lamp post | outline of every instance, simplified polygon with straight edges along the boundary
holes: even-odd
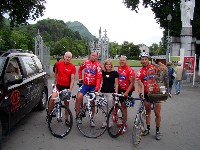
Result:
[[[169,37],[170,28],[169,30],[171,20],[172,18],[171,14],[170,13],[167,17],[168,23],[168,30],[167,41],[167,45],[166,58],[166,62],[169,62],[170,60],[170,35]]]

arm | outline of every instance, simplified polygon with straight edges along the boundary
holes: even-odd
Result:
[[[81,80],[82,80],[82,71],[85,67],[85,60],[80,66],[78,70],[78,79]]]
[[[141,80],[138,80],[138,93],[142,93],[142,88],[143,82],[142,84]]]
[[[55,83],[57,80],[58,70],[57,69],[57,65],[55,65],[55,69],[54,72],[55,70],[54,75]],[[57,63],[56,62],[56,64],[57,64]]]
[[[75,74],[71,74],[71,78],[70,87],[70,91],[72,91],[74,84],[75,78]]]
[[[124,94],[124,96],[128,96],[128,93],[132,91],[134,87],[134,77],[132,76],[130,77],[129,78],[130,83],[128,88]]]
[[[119,82],[118,78],[115,78],[115,92],[118,93]]]
[[[101,83],[102,75],[102,69],[100,65],[97,67],[96,81],[96,84],[95,91],[99,91]]]

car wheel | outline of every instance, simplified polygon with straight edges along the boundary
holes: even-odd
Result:
[[[2,138],[2,124],[0,119],[0,150],[1,150]]]
[[[42,94],[41,98],[36,108],[36,110],[42,111],[43,110],[46,108],[48,96],[47,95],[47,91],[45,88],[42,93]]]

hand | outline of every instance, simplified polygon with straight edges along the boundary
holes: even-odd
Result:
[[[125,92],[124,95],[124,97],[128,97],[128,93]]]
[[[95,91],[95,95],[98,96],[99,95],[98,91]]]
[[[83,83],[83,80],[81,79],[79,79],[79,83]]]
[[[143,99],[143,94],[141,93],[139,93],[139,97],[142,101]]]

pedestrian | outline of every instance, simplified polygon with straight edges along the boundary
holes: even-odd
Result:
[[[103,93],[104,96],[108,103],[107,106],[107,111],[110,110],[113,105],[112,93],[118,93],[118,72],[116,71],[114,71],[114,67],[111,60],[109,59],[104,62],[104,64],[102,74],[102,84],[100,92]],[[106,121],[105,119],[105,122],[103,122],[102,128],[107,126]]]
[[[57,58],[57,62],[54,64],[53,69],[53,73],[55,73],[56,63],[60,61],[60,58]]]
[[[182,62],[180,61],[178,61],[178,64],[176,68],[175,69],[176,76],[175,79],[175,91],[176,89],[175,95],[179,95],[181,90],[182,81],[182,77],[183,71]]]
[[[128,126],[127,121],[127,107],[124,102],[128,96],[131,96],[133,91],[134,91],[134,78],[135,76],[134,71],[127,63],[127,57],[123,55],[121,55],[119,59],[119,63],[120,65],[118,67],[119,80],[119,84],[118,93],[123,93],[124,97],[125,98],[121,98],[120,102],[121,102],[122,109],[124,114],[124,128],[120,134],[124,134],[126,131],[125,127],[126,128]],[[123,125],[122,124],[118,124],[119,127]]]
[[[175,79],[174,75],[175,71],[171,65],[172,65],[172,62],[167,62],[168,73],[169,81],[169,90],[168,88],[169,97],[171,98],[172,95],[171,94],[172,89],[174,80]]]
[[[56,85],[54,87],[51,98],[49,102],[48,109],[48,113],[49,115],[52,110],[55,102],[55,99],[58,95],[59,92],[65,89],[69,89],[71,94],[74,85],[76,69],[74,65],[71,62],[72,57],[72,53],[68,51],[64,54],[64,61],[58,61],[56,64],[55,69],[55,73],[54,78],[55,76],[55,81]],[[69,114],[65,113],[66,118],[65,121],[66,125],[69,124],[68,117]],[[69,107],[69,99],[68,99],[64,101],[64,102],[67,107]],[[71,95],[70,93],[69,95]]]
[[[102,69],[101,65],[98,61],[98,53],[94,51],[92,52],[91,53],[89,59],[84,61],[80,66],[78,70],[78,74],[79,82],[83,83],[84,84],[80,87],[78,92],[77,95],[75,106],[76,111],[76,115],[77,123],[81,124],[82,122],[82,120],[77,118],[80,111],[80,107],[82,103],[83,99],[83,97],[87,92],[91,92],[93,91],[98,92],[100,89],[101,80],[102,76]],[[90,122],[90,126],[92,127],[96,127],[95,126],[94,120]],[[94,116],[94,112],[95,110],[93,106],[92,110],[92,116]],[[84,68],[84,78],[82,78],[82,72]],[[92,103],[92,105],[94,104],[94,100]]]
[[[140,58],[142,66],[142,67],[137,73],[136,78],[138,81],[138,88],[139,96],[142,100],[143,98],[143,94],[141,93],[144,93],[144,97],[145,101],[144,103],[146,112],[146,123],[147,127],[143,133],[143,136],[145,136],[149,134],[150,132],[151,111],[151,105],[154,104],[155,121],[156,125],[156,137],[155,135],[156,140],[160,140],[161,138],[160,128],[161,116],[160,114],[161,110],[161,104],[160,102],[156,102],[156,103],[149,97],[148,93],[151,92],[152,90],[150,91],[151,85],[148,84],[152,84],[151,83],[147,81],[151,79],[154,80],[151,77],[155,75],[158,71],[158,69],[162,70],[166,70],[164,66],[161,63],[161,68],[160,68],[157,66],[149,63],[150,59],[150,55],[147,53],[143,52],[140,54]],[[144,90],[143,88],[144,86]],[[156,88],[155,90],[157,90]]]

